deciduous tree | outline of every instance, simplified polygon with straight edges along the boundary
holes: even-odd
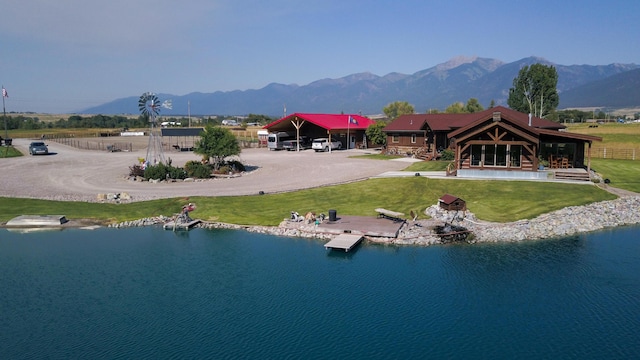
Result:
[[[521,68],[518,75],[513,81],[513,86],[509,91],[508,105],[513,109],[522,112],[531,114],[536,117],[543,118],[552,111],[556,109],[559,103],[559,98],[557,88],[558,75],[555,67],[541,64],[535,64]]]
[[[386,134],[382,130],[386,125],[386,123],[382,121],[378,121],[370,126],[366,129],[366,135],[369,140],[372,144],[381,145],[386,145]]]
[[[479,103],[478,99],[474,98],[470,98],[465,106],[465,112],[469,113],[473,113],[482,111],[484,110],[483,106]]]
[[[208,125],[200,135],[200,139],[196,141],[194,151],[194,153],[201,155],[212,163],[214,170],[218,170],[221,164],[223,164],[225,158],[230,156],[239,155],[241,150],[237,140],[230,130],[219,126],[214,126]]]
[[[465,105],[461,102],[456,102],[450,105],[445,109],[445,113],[465,113]]]
[[[414,106],[405,101],[397,101],[387,105],[387,106],[383,108],[383,111],[389,120],[393,120],[402,115],[409,114],[413,114],[415,111]]]

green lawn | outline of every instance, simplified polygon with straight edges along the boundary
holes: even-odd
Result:
[[[23,156],[23,154],[12,146],[0,146],[0,158],[6,158]]]
[[[440,196],[449,193],[466,200],[468,207],[481,220],[507,222],[530,218],[571,205],[582,205],[598,201],[615,199],[614,195],[591,185],[582,185],[536,182],[440,179],[430,179],[423,177],[374,179],[353,183],[286,193],[245,196],[176,198],[117,205],[77,202],[65,202],[25,199],[0,198],[0,221],[4,222],[16,216],[24,214],[61,214],[70,219],[77,218],[103,219],[112,222],[162,215],[170,216],[178,212],[186,202],[195,202],[198,208],[192,213],[192,217],[207,220],[249,225],[276,225],[294,211],[304,214],[308,211],[328,214],[328,209],[335,209],[339,214],[348,215],[375,216],[374,208],[381,207],[407,214],[412,210],[424,218],[423,213],[426,207],[437,203]]]
[[[423,161],[421,162],[416,162],[412,164],[403,171],[415,172],[420,171],[445,171],[450,161]]]
[[[602,177],[611,181],[610,185],[616,187],[627,190],[640,193],[640,160],[622,160],[600,159],[591,159],[591,165],[592,169],[599,173]]]

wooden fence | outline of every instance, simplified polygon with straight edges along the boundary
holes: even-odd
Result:
[[[115,152],[118,151],[133,151],[133,144],[129,142],[116,142],[114,141],[96,140],[100,138],[93,140],[71,138],[56,137],[48,140],[54,141],[61,144],[84,150],[94,150]]]
[[[592,158],[610,159],[631,160],[638,160],[640,155],[640,149],[617,149],[602,147],[593,147],[591,150],[591,154]]]

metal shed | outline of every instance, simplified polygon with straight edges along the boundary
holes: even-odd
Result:
[[[200,134],[205,130],[202,128],[161,128],[161,134],[163,139],[168,138],[168,142],[173,149],[181,151],[192,151],[195,146],[195,142],[200,139]]]

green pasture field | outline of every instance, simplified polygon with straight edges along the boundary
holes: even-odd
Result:
[[[567,124],[567,130],[571,132],[597,136],[602,137],[603,142],[593,142],[592,146],[595,148],[600,148],[604,147],[615,150],[637,149],[640,150],[640,123],[615,123],[593,124],[579,123],[581,124]],[[596,125],[598,127],[588,127]]]

